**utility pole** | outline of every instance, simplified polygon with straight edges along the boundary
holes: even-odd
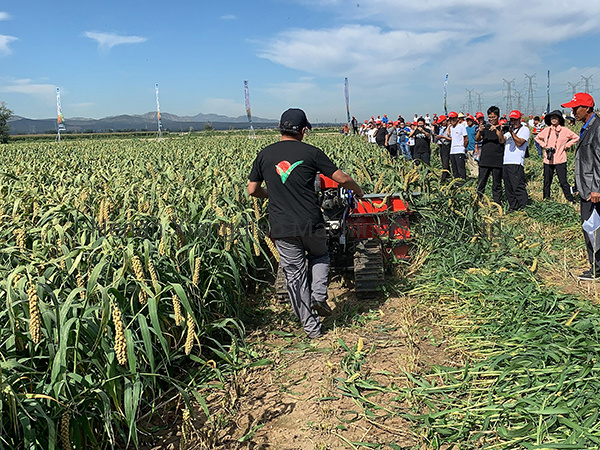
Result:
[[[503,82],[506,83],[507,87],[506,104],[506,110],[505,110],[507,114],[513,109],[512,102],[512,85],[513,85],[515,81],[514,77],[511,81],[504,79],[503,78]]]
[[[467,102],[466,113],[471,113],[473,109],[473,104],[472,95],[474,91],[474,89],[468,90],[470,89],[466,89],[466,90],[468,94]]]
[[[574,96],[577,92],[577,87],[579,84],[579,82],[575,83],[567,82],[572,91],[572,96]]]
[[[581,77],[585,87],[584,88],[584,92],[589,93],[590,93],[591,90],[593,90],[593,86],[591,86],[591,80],[593,76],[594,75],[588,76],[590,77],[585,77],[582,75]]]
[[[515,94],[517,102],[517,110],[522,111],[522,107],[521,94],[522,96],[521,92],[517,91],[515,91]]]
[[[529,114],[535,114],[534,99],[534,89],[535,91],[534,81],[533,81],[536,75],[535,72],[532,76],[525,73],[524,75],[528,80],[527,102],[526,113]]]

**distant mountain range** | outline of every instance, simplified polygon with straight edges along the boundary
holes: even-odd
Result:
[[[156,112],[151,112],[141,115],[123,115],[107,117],[99,119],[81,118],[65,118],[67,132],[84,133],[90,133],[128,131],[151,131],[157,129],[157,119]],[[197,131],[202,130],[209,124],[215,129],[219,130],[248,128],[249,124],[246,116],[239,116],[235,118],[214,114],[198,114],[194,116],[179,116],[167,113],[161,113],[162,131],[180,132],[192,129]],[[55,133],[57,129],[57,118],[47,119],[30,119],[18,116],[12,116],[9,122],[11,134],[32,134]],[[253,117],[253,125],[254,129],[265,128],[272,128],[277,125],[278,120]]]

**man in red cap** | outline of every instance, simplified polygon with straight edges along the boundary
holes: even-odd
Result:
[[[514,110],[509,113],[509,131],[504,134],[505,144],[502,170],[506,196],[509,204],[509,212],[515,211],[526,207],[528,202],[528,196],[526,186],[524,168],[524,160],[530,135],[530,131],[528,127],[523,125],[521,120],[522,114],[519,110]]]
[[[385,145],[392,159],[396,159],[398,151],[397,138],[397,131],[396,127],[399,123],[397,122],[392,123],[390,120],[387,124],[387,134],[385,138]]]
[[[479,163],[480,156],[482,148],[482,144],[481,140],[476,140],[475,143],[475,150],[473,156],[475,160]],[[475,118],[477,127],[485,126],[485,118],[483,112],[476,112]]]
[[[413,130],[408,137],[414,139],[414,145],[413,160],[419,160],[429,165],[431,152],[430,144],[431,140],[431,130],[425,125],[425,121],[423,117],[419,117]]]
[[[581,208],[581,217],[582,223],[589,219],[600,200],[600,120],[594,112],[595,103],[591,95],[584,93],[576,93],[570,102],[560,105],[565,108],[572,108],[572,114],[576,120],[584,123],[580,133],[580,137],[575,156],[575,181],[579,192]],[[591,268],[579,275],[579,280],[593,280],[600,277],[600,251],[594,251],[594,246],[586,232],[583,232]]]
[[[378,119],[376,122],[376,130],[377,130],[374,137],[376,142],[380,147],[385,148],[385,144],[387,135],[387,131],[386,126],[383,122],[383,121]]]
[[[534,137],[535,138],[543,130],[544,126],[544,122],[541,121],[539,116],[535,116],[532,120],[533,125],[531,126],[531,130]],[[534,140],[536,149],[539,157],[543,158],[543,153],[541,145],[536,141]]]
[[[407,160],[411,160],[412,156],[407,142],[407,136],[412,130],[408,127],[407,127],[403,119],[399,116],[397,133],[398,135],[398,144],[403,156]]]
[[[466,150],[466,164],[469,169],[471,176],[478,179],[478,165],[477,161],[474,156],[476,142],[475,138],[478,128],[475,119],[476,118],[469,114],[466,117],[466,129],[468,136],[469,141]]]
[[[439,124],[438,132],[435,136],[436,141],[438,145],[442,167],[442,172],[441,181],[443,182],[447,180],[450,176],[450,141],[446,135],[447,127],[447,117],[443,114],[439,116],[437,123]]]
[[[459,114],[453,111],[448,114],[448,121],[449,125],[446,134],[449,138],[451,142],[450,155],[450,159],[452,170],[453,178],[461,178],[466,181],[465,152],[469,142],[468,136],[465,125],[459,122]]]

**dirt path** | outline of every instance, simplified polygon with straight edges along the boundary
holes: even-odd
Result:
[[[345,384],[351,378],[368,380],[383,386],[406,386],[406,379],[402,375],[405,370],[414,372],[433,363],[443,363],[444,351],[430,342],[435,339],[426,317],[418,317],[413,304],[409,299],[396,297],[380,304],[374,303],[362,305],[362,315],[357,316],[358,324],[333,328],[325,337],[315,342],[297,337],[299,330],[287,337],[261,331],[250,337],[255,346],[272,355],[274,365],[248,375],[244,395],[240,398],[235,430],[223,440],[223,448],[324,449],[351,448],[350,442],[362,442],[384,444],[397,444],[396,448],[415,445],[418,441],[411,432],[407,421],[396,415],[386,415],[382,420],[365,415],[359,402],[347,390],[343,396]],[[385,405],[394,401],[395,393],[383,391],[369,398],[374,404]],[[238,440],[254,430],[253,436],[243,443]],[[330,328],[336,320],[336,314],[324,323]],[[351,297],[344,300],[347,304],[358,302]],[[337,289],[338,298],[342,292]]]
[[[270,358],[274,364],[240,373],[228,393],[216,393],[208,399],[213,424],[208,423],[200,406],[195,411],[195,417],[187,434],[192,436],[185,448],[312,450],[364,448],[360,443],[381,444],[375,448],[411,448],[420,442],[410,428],[410,423],[399,415],[410,407],[398,394],[399,389],[410,386],[404,372],[417,373],[427,370],[433,364],[453,364],[445,359],[444,344],[435,325],[436,315],[432,310],[420,311],[413,299],[400,296],[362,301],[357,300],[352,292],[333,284],[330,293],[330,303],[335,307],[333,316],[323,321],[329,333],[319,340],[308,340],[298,325],[291,320],[289,306],[277,304],[275,299],[270,306],[281,320],[277,323],[270,323],[250,333],[247,340],[253,350],[262,358]],[[180,448],[181,427],[178,423],[177,432],[146,448]],[[376,414],[365,413],[363,400],[384,408],[370,408]],[[368,389],[364,386],[378,386],[382,389]]]

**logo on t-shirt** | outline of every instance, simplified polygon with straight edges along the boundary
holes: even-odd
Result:
[[[275,165],[277,173],[281,178],[283,184],[284,184],[294,168],[303,163],[303,160],[298,161],[293,164],[291,164],[287,161],[284,160]]]

